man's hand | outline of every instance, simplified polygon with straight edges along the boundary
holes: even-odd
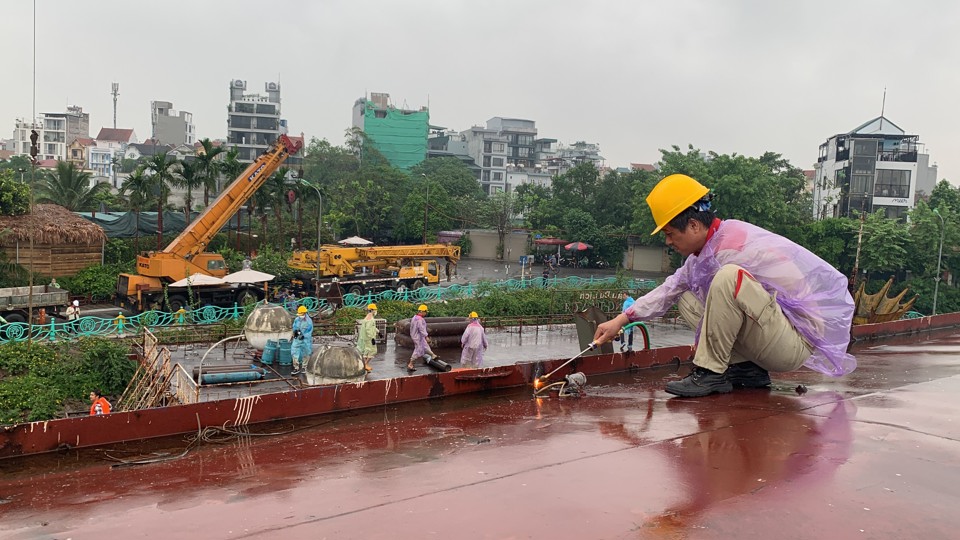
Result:
[[[594,336],[593,340],[596,345],[600,345],[614,339],[619,333],[623,326],[631,321],[622,313],[613,319],[599,325],[598,326]]]

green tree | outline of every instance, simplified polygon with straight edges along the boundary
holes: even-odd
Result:
[[[193,190],[204,185],[204,179],[201,174],[196,162],[183,161],[178,163],[179,167],[170,182],[176,187],[181,188],[186,188],[186,194],[184,202],[184,214],[187,222],[190,222],[191,211],[193,210],[193,198],[192,194]]]
[[[153,177],[148,176],[142,168],[137,168],[123,182],[120,190],[123,195],[127,197],[129,207],[135,214],[136,228],[135,239],[136,251],[140,253],[140,216],[142,211],[150,202],[154,193]]]
[[[902,269],[906,254],[909,237],[906,226],[897,220],[887,219],[882,212],[875,212],[867,215],[863,225],[863,235],[860,254],[860,269],[869,273],[894,273]]]
[[[154,194],[157,198],[157,207],[158,211],[157,222],[158,229],[157,236],[157,249],[160,250],[163,246],[163,211],[170,191],[169,187],[176,177],[177,161],[168,156],[168,152],[161,152],[156,154],[147,160],[143,170],[149,173],[152,182],[152,186]]]
[[[30,207],[30,188],[24,183],[19,182],[19,179],[15,178],[15,173],[14,169],[0,170],[0,215],[6,215],[10,216],[28,214]]]
[[[515,198],[511,192],[496,192],[488,197],[480,207],[480,213],[486,225],[493,227],[498,233],[497,260],[504,260],[505,237],[510,227],[514,211]]]
[[[220,175],[221,163],[221,156],[225,151],[224,147],[216,145],[208,138],[204,138],[199,141],[201,147],[197,150],[196,155],[195,164],[198,176],[204,188],[204,207],[209,206],[209,196],[211,191],[218,193],[220,192],[218,181]],[[231,180],[240,174],[238,173]]]
[[[79,211],[97,209],[97,195],[101,192],[109,190],[109,184],[103,183],[96,183],[92,185],[90,173],[78,170],[72,162],[57,162],[56,170],[46,173],[39,179],[36,188],[37,201],[60,205],[72,211]]]

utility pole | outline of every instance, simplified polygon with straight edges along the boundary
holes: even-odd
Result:
[[[428,216],[429,196],[429,180],[425,174],[421,173],[425,180],[424,180],[426,188],[424,211],[423,236],[422,243],[427,245],[427,220]]]

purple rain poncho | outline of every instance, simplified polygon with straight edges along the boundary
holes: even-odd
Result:
[[[417,314],[411,319],[410,328],[410,336],[415,346],[413,354],[413,358],[424,356],[428,351],[432,352],[427,342],[427,325],[423,316]]]
[[[814,352],[804,363],[808,368],[832,376],[839,376],[852,372],[856,367],[856,359],[846,352],[849,342],[854,303],[847,289],[847,279],[833,267],[809,251],[785,238],[748,223],[735,220],[723,220],[715,234],[707,240],[700,254],[688,256],[682,267],[651,292],[641,297],[624,313],[631,321],[644,320],[664,314],[688,289],[704,304],[709,286],[720,267],[728,264],[737,265],[749,271],[769,293],[774,294],[785,315],[794,327],[814,348]]]
[[[482,365],[484,351],[488,345],[484,329],[478,321],[472,321],[466,328],[461,338],[462,351],[461,360],[462,365],[470,357],[468,350],[475,350],[473,357],[475,365],[479,367]]]

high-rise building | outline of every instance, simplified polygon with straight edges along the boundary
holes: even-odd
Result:
[[[361,129],[366,135],[376,150],[380,152],[391,165],[403,170],[408,170],[423,161],[427,157],[429,125],[429,111],[426,106],[416,110],[395,107],[390,101],[390,95],[386,93],[371,93],[370,98],[357,98],[353,107],[353,127]]]
[[[848,132],[835,135],[820,146],[819,157],[814,169],[813,208],[815,220],[830,217],[851,217],[860,212],[871,213],[883,209],[888,218],[904,219],[908,211],[913,208],[919,195],[931,193],[937,182],[937,165],[930,165],[930,159],[917,135],[911,135],[881,115]]]
[[[152,138],[160,144],[168,144],[179,145],[184,144],[191,145],[196,142],[196,134],[192,119],[192,113],[184,111],[174,111],[172,102],[160,101],[151,101],[151,112]]]
[[[246,94],[247,82],[242,80],[231,80],[230,85],[230,103],[228,107],[227,134],[227,145],[238,148],[240,161],[252,162],[275,142],[281,132],[281,113],[280,84],[275,82],[265,82],[265,94]]]

